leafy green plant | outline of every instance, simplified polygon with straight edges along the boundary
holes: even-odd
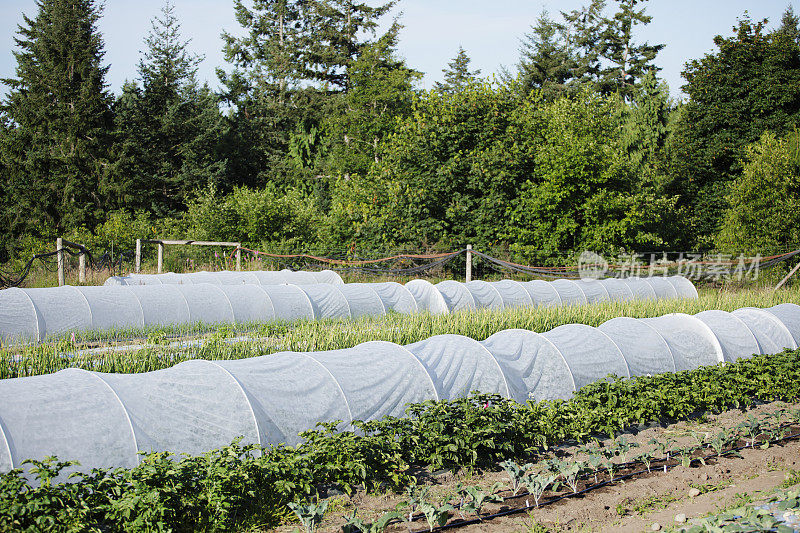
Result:
[[[646,466],[648,472],[651,472],[651,466],[653,458],[653,453],[645,451],[637,455],[635,459],[636,460],[642,463]]]
[[[515,461],[507,460],[502,462],[499,466],[501,466],[509,477],[509,484],[513,495],[516,495],[523,485],[526,474],[527,471],[534,466],[530,463],[523,466],[518,465]]]
[[[615,440],[614,453],[622,459],[622,463],[627,461],[627,455],[632,449],[640,447],[638,443],[628,441],[624,436],[620,436]]]
[[[525,484],[529,493],[534,499],[535,504],[538,509],[539,506],[539,502],[542,496],[555,482],[555,476],[545,473],[539,473],[529,476],[526,480]],[[556,490],[554,486],[553,490]]]
[[[572,489],[573,493],[577,493],[577,487],[583,468],[583,463],[576,461],[562,461],[558,463],[558,471],[564,480],[565,483]]]
[[[605,468],[608,474],[610,479],[608,480],[613,482],[614,478],[614,473],[616,468],[616,464],[611,460],[606,458],[604,458],[603,465]]]
[[[346,523],[342,527],[342,533],[380,533],[384,532],[390,523],[397,519],[402,519],[403,514],[394,511],[385,513],[373,522],[366,522],[357,516],[357,511],[353,510],[350,516],[345,516]]]
[[[598,473],[601,466],[603,466],[606,459],[604,456],[599,453],[590,455],[587,459],[587,464],[593,472],[595,484],[598,482]]]
[[[425,501],[429,491],[429,487],[423,487],[414,485],[407,488],[406,493],[406,500],[401,503],[402,506],[408,508],[409,512],[407,516],[407,521],[410,525],[413,521],[413,516]]]
[[[480,486],[466,486],[461,489],[470,499],[462,503],[461,509],[466,512],[474,512],[481,520],[481,510],[486,503],[498,503],[503,501],[502,497],[496,493],[498,489],[502,487],[502,483],[496,482],[492,486],[488,491],[484,491]]]
[[[717,455],[722,455],[723,450],[724,450],[730,441],[730,435],[728,431],[723,429],[715,434],[709,434],[705,440],[705,444],[707,444],[714,450]]]
[[[287,505],[295,514],[305,528],[307,533],[313,533],[316,529],[323,519],[329,503],[326,499],[316,503],[289,503]]]
[[[424,501],[419,504],[419,509],[423,514],[429,527],[429,531],[433,531],[434,527],[445,525],[449,519],[450,511],[454,508],[448,503],[437,505],[430,502]]]
[[[737,426],[750,440],[749,446],[754,447],[757,437],[762,434],[762,422],[757,418],[751,414],[748,414],[748,418]]]
[[[664,460],[668,460],[670,456],[671,445],[676,441],[670,438],[665,438],[659,439],[653,438],[647,443],[655,448],[653,449],[658,452]]]

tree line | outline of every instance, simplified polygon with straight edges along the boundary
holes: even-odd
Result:
[[[643,0],[593,0],[581,9],[552,15],[543,11],[520,41],[519,60],[496,77],[482,79],[461,46],[430,91],[417,87],[422,75],[399,55],[400,20],[381,25],[399,1],[369,4],[352,0],[233,0],[242,37],[223,32],[226,67],[217,69],[221,90],[197,81],[198,57],[190,53],[173,6],[168,2],[154,18],[134,77],[115,95],[108,89],[103,40],[97,26],[103,11],[96,0],[38,0],[36,17],[25,17],[16,34],[16,76],[1,81],[9,88],[0,108],[0,261],[24,257],[63,236],[91,245],[126,247],[137,237],[182,237],[239,241],[272,251],[447,250],[470,242],[481,249],[499,249],[520,261],[547,261],[564,252],[588,249],[607,254],[661,250],[773,251],[798,244],[800,189],[800,22],[789,6],[775,26],[743,16],[728,36],[714,37],[715,50],[684,65],[686,101],[674,101],[659,74],[658,55],[665,45],[637,41],[637,30],[651,22]]]

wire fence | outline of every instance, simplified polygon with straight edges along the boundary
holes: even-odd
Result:
[[[82,246],[73,247],[65,246],[58,250],[33,255],[20,269],[6,269],[0,268],[0,289],[22,286],[31,273],[32,268],[37,265],[49,272],[57,272],[59,252],[68,257],[78,257],[83,254],[87,260],[87,269],[97,272],[108,271],[112,276],[115,272],[123,270],[126,264],[131,264],[134,257],[134,251],[105,251],[97,255],[91,253],[91,251]]]
[[[800,255],[800,249],[767,256],[734,256],[723,254],[705,254],[682,252],[663,252],[644,254],[624,254],[608,260],[594,253],[570,254],[558,258],[561,266],[542,266],[528,265],[501,258],[484,251],[468,248],[436,253],[394,252],[382,257],[357,255],[351,251],[336,252],[326,255],[303,254],[279,254],[238,246],[230,254],[244,253],[251,267],[264,268],[264,260],[271,266],[293,270],[317,270],[326,268],[343,273],[361,273],[379,276],[420,276],[445,273],[447,269],[463,272],[467,262],[480,264],[479,275],[487,270],[504,275],[523,275],[534,278],[628,277],[635,276],[644,277],[656,275],[680,275],[697,280],[750,277],[754,279],[761,273]],[[95,254],[81,245],[60,248],[65,256],[74,257],[85,254],[88,269],[97,272],[107,271],[111,276],[133,264],[135,251],[127,250]],[[24,284],[34,265],[39,264],[46,270],[53,272],[57,269],[58,250],[34,255],[18,270],[0,270],[0,288],[18,287]]]

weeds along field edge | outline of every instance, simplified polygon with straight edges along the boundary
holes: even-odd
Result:
[[[597,326],[616,317],[648,318],[673,313],[693,314],[710,309],[729,311],[744,307],[768,307],[781,303],[800,303],[800,287],[774,292],[769,289],[754,289],[733,291],[701,289],[698,299],[610,302],[576,306],[524,308],[504,310],[488,309],[444,315],[427,314],[374,316],[351,320],[324,320],[289,323],[275,322],[216,327],[199,324],[170,328],[155,328],[76,335],[36,345],[0,347],[0,379],[46,374],[70,367],[113,373],[137,373],[163,369],[189,359],[223,360],[247,358],[285,351],[323,351],[349,348],[368,341],[388,341],[403,345],[443,334],[456,334],[480,340],[505,329],[521,329],[544,332],[565,324],[582,324]]]

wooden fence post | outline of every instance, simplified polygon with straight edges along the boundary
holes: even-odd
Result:
[[[236,269],[237,271],[241,271],[241,243],[237,243],[236,254]]]
[[[79,283],[86,283],[86,255],[83,249],[79,252]]]
[[[58,282],[59,286],[63,286],[65,284],[64,267],[64,262],[63,241],[61,237],[59,237],[56,242],[57,252],[57,260]]]
[[[134,273],[140,273],[141,263],[141,247],[142,243],[141,239],[136,239],[135,257],[134,268]]]
[[[466,283],[470,282],[472,279],[472,245],[468,244],[466,247],[467,250],[466,255]]]
[[[158,250],[157,269],[157,273],[160,274],[162,273],[163,261],[163,257],[164,245],[161,241],[158,244]]]
[[[800,268],[800,263],[797,264],[778,284],[773,290],[773,293],[780,289]]]

